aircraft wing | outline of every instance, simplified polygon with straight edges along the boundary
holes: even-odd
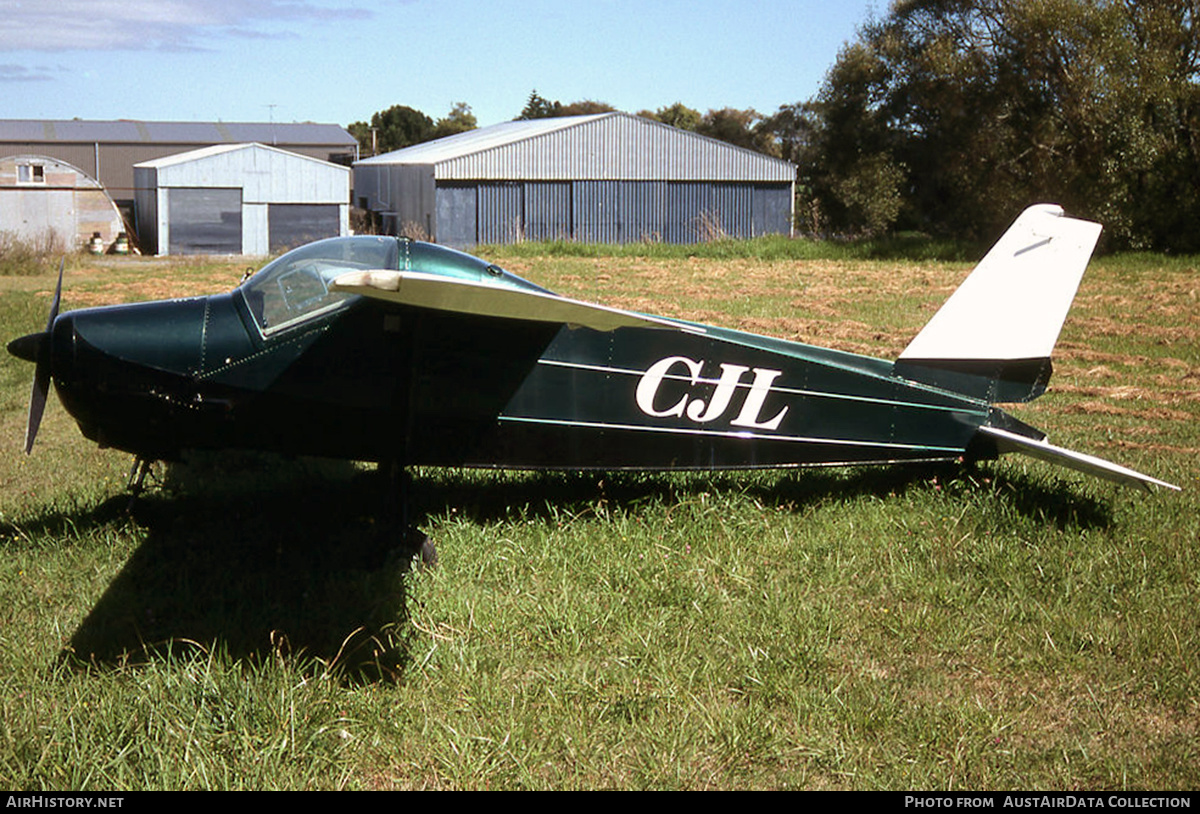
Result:
[[[1000,452],[1020,452],[1045,461],[1063,466],[1129,486],[1137,486],[1149,492],[1152,485],[1179,491],[1179,487],[1096,457],[1055,446],[1046,442],[1020,435],[994,427],[984,426],[979,428],[978,432],[993,439]]]
[[[701,334],[706,333],[702,327],[572,299],[552,294],[413,271],[365,270],[345,273],[333,279],[331,287],[335,290],[422,308],[476,315],[566,324],[605,332],[624,327],[644,327],[677,330]]]

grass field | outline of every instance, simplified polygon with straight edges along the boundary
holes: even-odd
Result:
[[[1184,492],[1147,495],[1013,456],[975,469],[839,469],[708,476],[417,472],[413,501],[442,558],[436,570],[407,573],[403,563],[374,557],[375,474],[367,467],[246,455],[214,456],[156,472],[155,486],[131,517],[123,508],[129,457],[89,445],[53,397],[32,458],[20,453],[32,367],[4,354],[0,366],[0,639],[0,787],[12,789],[402,789],[413,788],[1194,789],[1200,786],[1200,476],[1200,329],[1194,261],[1133,255],[1099,260],[1088,273],[1060,341],[1050,393],[1013,412],[1066,446],[1102,456],[1183,486]],[[494,251],[500,265],[564,294],[883,356],[895,356],[967,272],[967,264],[850,257],[799,260],[763,251],[708,256],[582,255],[551,249]],[[69,263],[63,308],[229,289],[246,263],[131,260]],[[54,276],[47,271],[0,278],[0,334],[6,340],[43,326]]]

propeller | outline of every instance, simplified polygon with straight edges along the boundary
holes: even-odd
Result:
[[[65,256],[60,263],[57,283],[50,310],[47,326],[44,332],[26,335],[10,342],[7,347],[11,355],[36,363],[35,374],[30,400],[25,445],[25,453],[30,455],[47,401],[52,374],[52,332],[59,310],[65,261]]]

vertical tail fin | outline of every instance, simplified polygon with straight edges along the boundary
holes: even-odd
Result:
[[[902,353],[895,366],[895,374],[992,402],[1030,401],[1043,393],[1051,372],[1050,356],[1102,227],[1091,222],[1065,217],[1061,207],[1043,204],[1026,209],[969,276]]]

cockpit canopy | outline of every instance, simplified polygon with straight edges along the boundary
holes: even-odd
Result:
[[[269,335],[340,307],[358,297],[331,289],[332,281],[346,272],[378,269],[421,272],[465,280],[546,293],[543,289],[478,258],[443,246],[387,236],[353,236],[327,239],[294,249],[268,264],[239,286],[262,335]]]

